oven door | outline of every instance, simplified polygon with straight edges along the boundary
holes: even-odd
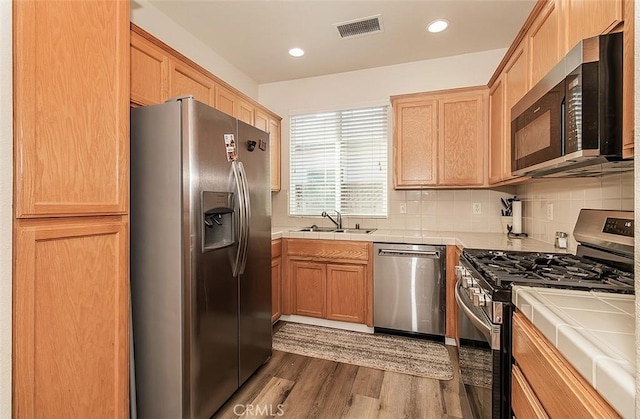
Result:
[[[512,168],[514,175],[524,175],[532,171],[543,168],[547,162],[561,157],[565,154],[564,145],[565,81],[563,80],[540,98],[512,119],[511,135],[512,151]],[[511,112],[518,111],[519,102]],[[526,103],[527,99],[526,95],[521,102]]]
[[[510,417],[511,413],[510,398],[510,354],[509,345],[505,345],[502,329],[505,325],[493,324],[481,309],[474,305],[459,280],[455,288],[456,301],[460,310],[459,327],[459,361],[460,371],[470,408],[474,418],[479,419],[492,418],[497,419]]]

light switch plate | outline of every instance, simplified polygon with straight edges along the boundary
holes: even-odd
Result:
[[[548,203],[547,206],[547,218],[550,222],[551,221],[554,219],[553,209],[553,205],[552,203]]]
[[[402,202],[404,203],[400,203],[400,213],[402,214],[406,214],[407,212],[407,210],[406,203]]]
[[[476,215],[481,215],[482,212],[481,207],[481,203],[473,203],[473,214]]]

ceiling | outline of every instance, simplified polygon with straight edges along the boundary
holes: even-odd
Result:
[[[507,0],[385,1],[350,0],[346,1],[276,0],[195,1],[151,0],[153,5],[242,71],[260,84],[350,71],[508,47],[534,5],[535,0]],[[364,36],[341,39],[334,24],[379,14],[382,18],[383,32]],[[434,35],[426,31],[427,24],[439,17],[450,21],[449,29]],[[288,50],[294,47],[305,49],[306,54],[299,58],[289,57]]]

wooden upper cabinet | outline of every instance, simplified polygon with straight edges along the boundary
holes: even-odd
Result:
[[[238,110],[240,98],[229,90],[224,87],[220,85],[216,85],[215,100],[215,108],[229,115],[236,117],[238,116]]]
[[[545,76],[559,61],[563,55],[565,50],[563,38],[560,31],[560,11],[559,0],[551,0],[536,18],[533,23],[527,37],[530,62],[529,71],[530,85],[533,86]]]
[[[150,105],[162,103],[168,98],[168,86],[169,60],[168,56],[137,33],[131,32],[131,101],[139,105]]]
[[[279,191],[281,188],[281,129],[280,120],[270,118],[269,121],[270,147],[270,167],[271,191]]]
[[[486,127],[485,118],[487,93],[486,89],[481,92],[461,95],[439,100],[439,145],[438,150],[439,164],[438,181],[439,185],[482,185],[484,181],[485,151],[486,143]]]
[[[394,145],[395,164],[394,179],[396,188],[407,188],[421,186],[431,186],[437,184],[438,141],[438,104],[436,99],[414,100],[394,99]]]
[[[605,33],[612,29],[623,20],[623,0],[565,0],[564,6],[565,10],[564,15],[565,19],[566,51],[568,51],[576,45],[580,40]]]
[[[481,186],[486,184],[485,177],[487,130],[487,110],[488,90],[485,86],[447,91],[433,92],[393,97],[392,102],[394,109],[394,179],[396,189],[445,186]]]
[[[365,323],[365,318],[366,277],[364,265],[353,265],[327,264],[327,319],[334,320],[358,323]]]
[[[504,120],[503,167],[503,181],[512,178],[511,159],[511,124],[513,117],[511,110],[516,103],[529,91],[528,51],[526,43],[524,43],[515,52],[505,68],[504,77],[505,101]]]
[[[246,122],[247,124],[254,125],[254,106],[249,103],[239,98],[238,105],[238,113],[237,118],[242,121]]]
[[[492,184],[500,182],[504,180],[505,170],[505,149],[506,145],[505,130],[506,120],[505,116],[504,77],[501,77],[495,82],[490,91],[489,98],[489,114],[490,112],[489,125],[490,134],[489,143],[489,183]]]
[[[15,269],[13,285],[14,305],[13,350],[13,397],[15,418],[57,417],[62,418],[128,418],[129,344],[128,224],[126,216],[107,217],[39,220],[18,220],[15,231]],[[64,7],[68,2],[60,2],[56,7]]]
[[[14,210],[17,218],[26,217],[124,213],[128,210],[129,122],[129,2],[122,1],[62,2],[30,1],[26,0],[13,3],[14,79],[13,99],[14,107],[15,193]]]
[[[215,89],[213,81],[208,78],[203,74],[196,70],[182,63],[172,60],[170,64],[170,76],[169,80],[170,88],[170,98],[178,96],[193,95],[196,100],[212,106],[214,102]]]
[[[270,119],[269,115],[262,111],[258,109],[255,110],[254,126],[266,132],[269,132],[269,119]]]

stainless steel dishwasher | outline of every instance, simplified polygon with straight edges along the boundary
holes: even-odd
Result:
[[[374,328],[378,330],[387,329],[414,333],[444,336],[445,330],[445,246],[374,243]]]

